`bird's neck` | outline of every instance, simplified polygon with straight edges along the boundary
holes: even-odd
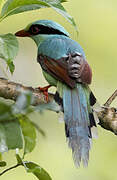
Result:
[[[42,35],[37,35],[32,37],[32,38],[35,42],[37,46],[37,47],[45,40],[51,37],[55,36],[56,35],[52,35],[40,34]]]

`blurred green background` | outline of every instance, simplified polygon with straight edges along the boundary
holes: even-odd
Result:
[[[93,72],[93,79],[91,87],[100,103],[103,104],[114,91],[117,87],[117,79],[116,81],[117,68],[117,0],[91,0],[87,1],[79,0],[69,0],[68,4],[64,2],[64,6],[67,10],[74,18],[79,30],[79,35],[78,37],[72,26],[61,16],[51,9],[45,9],[28,12],[9,17],[0,24],[0,34],[12,32],[13,33],[25,27],[30,22],[40,19],[50,19],[56,21],[65,27],[71,35],[71,37],[80,43],[84,50],[89,63],[91,65]],[[32,153],[27,155],[25,159],[31,161],[33,161],[40,165],[47,170],[54,180],[117,180],[116,168],[117,160],[117,137],[110,132],[108,132],[98,126],[99,138],[93,141],[93,145],[90,154],[90,159],[88,168],[83,168],[82,166],[78,169],[74,167],[71,150],[68,148],[65,137],[64,128],[64,124],[58,122],[58,117],[56,113],[47,111],[42,116],[37,113],[31,116],[40,126],[46,132],[46,138],[44,138],[39,135],[36,148]],[[31,39],[23,38],[19,40],[20,46],[20,50],[15,62],[16,67],[15,72],[12,77],[9,73],[10,79],[25,85],[36,87],[39,86],[44,86],[48,83],[44,79],[39,64],[36,63],[37,49],[35,43]],[[23,166],[5,174],[0,180],[11,180],[15,179],[20,180],[20,179],[31,180],[36,179],[33,175],[25,173]],[[8,163],[9,166],[14,164],[14,152],[4,153],[4,158]],[[116,107],[116,101],[112,104]],[[0,76],[4,76],[1,71]]]

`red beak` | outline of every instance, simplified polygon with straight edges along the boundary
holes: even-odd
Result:
[[[30,33],[24,30],[21,30],[17,32],[16,31],[15,36],[22,37],[27,37],[31,36]]]

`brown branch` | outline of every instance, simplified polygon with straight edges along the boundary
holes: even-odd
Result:
[[[117,135],[117,108],[111,107],[110,106],[113,101],[114,101],[117,96],[117,89],[108,99],[102,108],[103,109],[99,112],[97,114],[100,122],[99,123],[100,126],[107,130],[111,131],[115,134]]]
[[[99,120],[99,125],[105,129],[110,131],[117,135],[117,110],[113,107],[102,107],[102,111],[101,111],[97,113]]]
[[[45,103],[47,103],[47,102],[43,93],[41,92],[40,91],[38,88],[27,87],[22,85],[18,83],[12,82],[6,79],[2,78],[0,78],[0,97],[2,97],[6,99],[10,99],[16,101],[17,97],[19,96],[21,92],[26,91],[31,91],[33,95],[34,99],[33,103],[31,104],[34,106]],[[49,94],[49,102],[53,100],[53,95],[51,94]]]
[[[104,105],[104,106],[109,107],[113,100],[116,98],[117,94],[117,90],[116,90],[109,99],[108,99]]]
[[[22,91],[31,91],[33,95],[35,100],[33,101],[32,105],[35,106],[40,104],[44,104],[47,103],[45,97],[41,91],[40,93],[40,90],[35,88],[35,89],[31,87],[27,87],[17,83],[11,82],[6,79],[2,78],[0,78],[0,97],[2,97],[6,99],[11,99],[15,101],[21,92]],[[116,134],[117,134],[117,112],[116,108],[110,107],[109,106],[116,97],[117,95],[117,89],[113,94],[107,101],[104,105],[99,112],[96,112],[99,119],[99,125],[104,128],[104,129],[109,130]],[[49,94],[49,102],[53,101],[53,97],[55,97],[51,94]]]

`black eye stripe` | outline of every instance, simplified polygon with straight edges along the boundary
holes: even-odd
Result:
[[[67,36],[67,35],[60,31],[56,29],[49,27],[37,24],[36,25],[32,25],[29,30],[29,31],[31,35],[44,34],[51,34],[49,35],[54,34],[63,35]]]
[[[38,32],[39,31],[38,27],[34,27],[33,30],[33,32]]]
[[[39,27],[36,25],[32,25],[29,30],[29,32],[33,35],[35,35],[39,33]]]

